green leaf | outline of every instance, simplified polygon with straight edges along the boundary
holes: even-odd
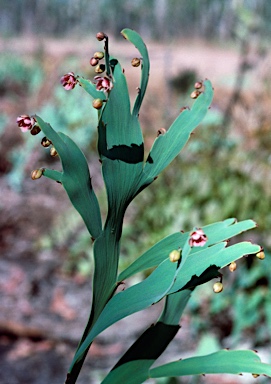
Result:
[[[151,363],[153,362],[149,360],[135,360],[120,366],[114,370],[110,372],[102,382],[102,384],[118,384],[122,383],[129,384],[137,384],[144,383],[147,378],[148,380],[148,371]]]
[[[82,77],[78,77],[78,81],[79,83],[85,91],[95,99],[100,98],[98,99],[106,100],[105,92],[96,90],[96,86],[91,82],[90,81],[85,79]]]
[[[183,110],[166,133],[157,137],[152,147],[144,168],[144,172],[147,179],[153,179],[164,169],[165,169],[178,154],[187,142],[191,133],[197,127],[204,117],[209,108],[213,98],[213,91],[211,82],[208,80],[204,80],[204,91],[197,99],[192,106],[191,110],[187,109]]]
[[[271,376],[271,365],[263,363],[255,352],[242,350],[236,351],[221,350],[212,354],[204,356],[195,357],[173,362],[151,369],[149,377],[154,378],[174,376],[181,376],[201,374],[220,374],[224,373],[235,374],[245,373],[260,374]]]
[[[118,276],[118,280],[121,281],[139,272],[158,265],[168,256],[171,251],[178,248],[182,249],[189,236],[189,232],[184,233],[178,232],[165,238],[157,243],[142,255]],[[199,252],[213,244],[226,240],[243,232],[256,227],[256,223],[252,220],[245,220],[237,223],[235,219],[227,219],[227,220],[215,223],[202,227],[208,238],[208,240],[204,247],[199,247],[192,249],[191,254]]]
[[[106,305],[98,320],[77,352],[74,358],[74,362],[80,359],[84,352],[96,336],[111,325],[123,318],[128,316],[131,314],[146,308],[164,297],[170,288],[174,281],[176,272],[176,266],[168,260],[166,260],[158,266],[148,278],[141,282],[115,295]]]
[[[137,117],[144,97],[148,83],[150,66],[148,52],[145,44],[141,37],[138,33],[133,30],[129,29],[125,29],[121,31],[122,35],[133,44],[139,51],[142,56],[141,77],[140,87],[139,88],[137,97],[134,105],[132,114]]]
[[[38,124],[41,129],[46,136],[53,144],[56,149],[61,160],[63,170],[62,173],[52,170],[44,170],[44,176],[61,182],[67,193],[71,202],[83,219],[92,237],[96,238],[101,234],[102,226],[100,210],[97,198],[92,187],[90,174],[86,158],[83,153],[75,143],[66,135],[62,133],[56,133],[50,125],[42,120],[39,116],[35,116]]]

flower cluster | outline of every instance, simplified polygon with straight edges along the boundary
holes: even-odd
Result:
[[[113,89],[113,84],[108,77],[104,76],[104,77],[99,76],[95,76],[94,79],[96,82],[96,89],[100,91],[107,92],[111,91],[112,87]]]
[[[35,118],[28,115],[24,115],[24,114],[17,117],[17,123],[22,132],[32,131],[36,124],[36,120]]]
[[[207,240],[207,236],[206,235],[201,228],[199,228],[194,231],[190,233],[189,241],[189,245],[192,247],[195,247],[204,246]]]
[[[61,77],[60,81],[62,85],[66,90],[70,90],[74,88],[78,81],[77,80],[74,73],[72,72],[70,72]]]

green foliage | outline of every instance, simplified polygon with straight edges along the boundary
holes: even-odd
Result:
[[[86,159],[80,148],[64,133],[56,131],[39,116],[35,116],[38,126],[54,146],[61,160],[62,171],[41,168],[43,175],[62,184],[71,202],[82,218],[94,243],[93,250],[94,262],[93,291],[92,306],[87,324],[70,367],[65,384],[75,383],[92,342],[97,335],[114,323],[163,299],[165,303],[164,308],[156,324],[145,331],[123,356],[105,379],[104,383],[124,382],[129,383],[141,383],[149,377],[158,377],[179,376],[204,373],[234,373],[247,372],[271,375],[271,369],[269,365],[262,364],[252,351],[220,351],[210,355],[191,358],[151,369],[152,365],[175,336],[179,328],[179,321],[190,297],[195,288],[215,278],[221,278],[220,269],[248,254],[255,254],[262,250],[260,246],[247,241],[238,242],[228,246],[229,239],[256,226],[255,221],[247,220],[238,222],[234,219],[229,219],[208,225],[199,230],[192,225],[187,233],[178,232],[168,236],[158,242],[118,275],[120,251],[120,243],[125,212],[132,200],[156,179],[159,174],[176,158],[191,134],[207,113],[213,98],[213,89],[209,80],[204,80],[202,91],[190,109],[183,110],[165,133],[157,136],[147,157],[144,161],[144,142],[138,118],[139,112],[147,86],[149,73],[149,61],[147,49],[140,36],[134,31],[126,29],[121,32],[125,38],[138,48],[142,60],[140,87],[133,107],[131,107],[126,79],[118,60],[109,55],[108,46],[108,37],[105,36],[105,56],[106,78],[110,83],[109,90],[100,91],[95,85],[81,77],[76,79],[85,91],[94,98],[103,99],[103,106],[98,112],[98,150],[107,197],[107,216],[103,224],[99,204],[92,186],[90,173]],[[114,293],[124,279],[151,268],[152,270],[148,277],[120,292]],[[180,250],[180,259],[175,263],[169,260],[169,253],[175,249]]]

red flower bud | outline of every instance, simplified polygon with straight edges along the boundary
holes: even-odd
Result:
[[[204,246],[207,240],[207,236],[205,234],[202,229],[199,228],[197,229],[191,233],[190,232],[189,245],[192,247]]]

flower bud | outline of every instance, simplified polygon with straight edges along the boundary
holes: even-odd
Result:
[[[105,65],[103,64],[98,64],[95,68],[95,72],[101,74],[99,73],[103,73],[105,70]]]
[[[192,232],[190,234],[189,239],[189,243],[190,247],[195,247],[204,246],[207,241],[207,237],[206,235],[201,228],[197,228]]]
[[[94,58],[100,60],[104,58],[104,53],[102,52],[95,52],[93,56]]]
[[[230,262],[229,269],[232,273],[233,272],[236,270],[237,266],[236,262],[232,262],[231,264]]]
[[[197,99],[198,97],[201,93],[200,91],[196,90],[195,90],[191,93],[190,97],[193,99]]]
[[[252,374],[253,378],[257,378],[261,375],[258,374]]]
[[[131,61],[132,66],[134,67],[138,67],[140,65],[141,61],[139,58],[133,58]]]
[[[157,137],[161,135],[163,135],[167,132],[165,128],[160,128],[157,132]]]
[[[203,84],[201,83],[203,82],[197,82],[194,84],[194,88],[198,90],[199,89],[201,88]]]
[[[41,177],[43,174],[43,169],[35,169],[37,170],[33,170],[31,173],[31,177],[33,181],[34,180],[41,178]]]
[[[261,260],[265,259],[265,254],[263,250],[262,250],[256,254],[256,257],[260,259]]]
[[[41,145],[46,148],[47,147],[48,147],[53,143],[48,139],[46,138],[48,137],[43,137],[43,139],[41,141]]]
[[[99,62],[99,60],[93,57],[90,59],[90,65],[92,66],[96,66]]]
[[[170,252],[169,257],[169,258],[171,262],[175,262],[179,260],[181,256],[181,252],[178,250],[174,250]]]
[[[30,131],[31,135],[38,135],[36,134],[40,133],[41,130],[39,126],[38,125],[34,125],[32,129]]]
[[[59,156],[58,155],[58,154],[55,148],[56,147],[51,147],[50,151],[50,155],[53,157]]]
[[[92,103],[93,107],[96,109],[101,109],[103,105],[103,100],[98,98],[99,99],[94,99]]]
[[[214,293],[219,293],[223,291],[223,284],[221,282],[217,282],[213,285],[213,289]]]
[[[106,36],[103,32],[98,32],[96,35],[97,40],[100,41],[104,40]]]

